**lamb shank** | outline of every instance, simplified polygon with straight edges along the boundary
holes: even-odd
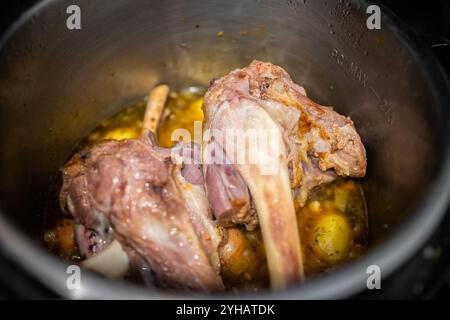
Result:
[[[205,129],[208,133],[203,139],[203,157],[206,186],[208,197],[218,222],[227,225],[231,223],[257,224],[261,227],[266,252],[272,287],[282,288],[303,278],[302,255],[294,208],[304,206],[310,190],[319,185],[332,182],[338,176],[361,177],[365,175],[366,165],[365,149],[351,120],[337,113],[331,108],[318,105],[308,98],[304,89],[293,82],[285,70],[272,64],[254,60],[248,67],[236,70],[213,82],[205,96],[203,105]],[[256,147],[256,161],[250,161],[248,154],[256,140],[247,141],[240,136],[262,131],[264,138],[269,137],[274,148]],[[219,183],[209,176],[217,176],[220,170],[225,171],[221,176],[230,177],[238,183]],[[215,161],[218,151],[225,154],[220,165]],[[269,174],[264,172],[268,164],[276,164]],[[254,203],[258,215],[255,223],[253,207],[250,202]],[[245,185],[250,192],[247,196]]]

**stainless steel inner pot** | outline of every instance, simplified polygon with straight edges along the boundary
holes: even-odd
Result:
[[[74,1],[41,1],[24,15],[6,32],[0,44],[0,252],[62,296],[88,298],[164,298],[164,293],[113,282],[83,272],[82,290],[71,291],[66,288],[66,264],[46,252],[41,241],[44,219],[43,213],[51,179],[80,140],[104,118],[116,113],[130,102],[144,96],[150,87],[159,82],[168,82],[174,90],[192,85],[207,85],[212,79],[257,59],[269,61],[284,67],[298,84],[302,84],[313,99],[352,117],[368,151],[368,175],[363,180],[370,218],[370,250],[363,258],[330,274],[317,277],[281,292],[264,291],[258,294],[243,294],[242,297],[307,298],[345,298],[365,289],[368,265],[379,265],[384,278],[416,254],[444,216],[450,190],[449,125],[449,86],[443,72],[430,53],[383,8],[381,30],[369,30],[366,25],[368,3],[361,1],[258,0],[224,1],[215,0],[175,1],[120,0],[110,1],[76,1],[81,10],[81,30],[68,30],[66,10]]]

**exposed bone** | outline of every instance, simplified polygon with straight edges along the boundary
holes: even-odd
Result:
[[[156,133],[161,116],[164,109],[165,105],[169,92],[169,87],[164,84],[155,87],[150,91],[147,104],[144,118],[143,123],[143,131],[148,130],[154,133]]]

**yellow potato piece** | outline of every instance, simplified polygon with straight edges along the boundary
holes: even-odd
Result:
[[[332,210],[331,212],[323,215],[317,222],[314,234],[314,250],[322,257],[329,261],[341,260],[346,257],[351,247],[352,239],[352,229],[348,219],[344,216]]]

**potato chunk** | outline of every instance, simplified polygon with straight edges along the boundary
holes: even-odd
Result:
[[[345,258],[351,246],[352,240],[352,228],[347,218],[343,215],[331,209],[329,213],[323,215],[317,222],[314,234],[314,249],[324,258],[328,260],[341,260]]]

